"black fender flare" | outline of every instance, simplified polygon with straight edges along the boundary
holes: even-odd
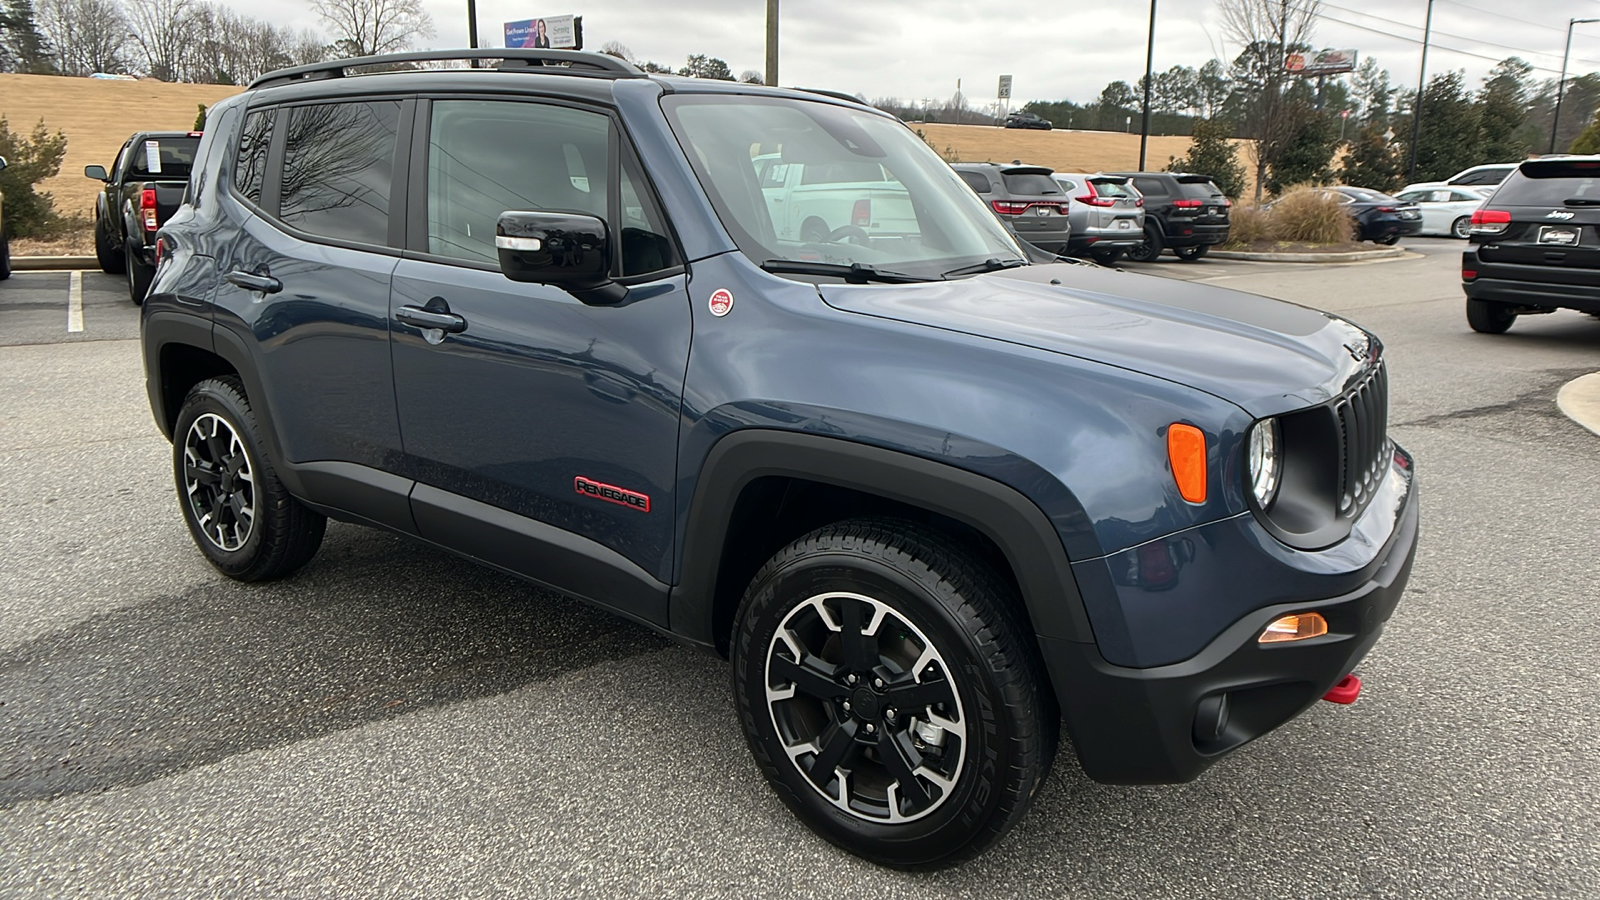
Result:
[[[701,646],[716,647],[725,636],[716,633],[718,579],[730,518],[745,488],[757,479],[774,476],[799,478],[856,490],[926,509],[965,523],[989,537],[1007,557],[1021,589],[1028,616],[1038,636],[1093,644],[1093,634],[1061,536],[1038,506],[1015,489],[980,474],[915,455],[843,439],[769,429],[743,429],[722,437],[706,456],[685,522],[681,576],[669,599],[671,631]]]
[[[173,438],[171,423],[176,416],[176,410],[167,409],[165,386],[167,375],[162,362],[165,348],[170,345],[184,345],[215,354],[211,321],[179,311],[146,309],[141,326],[141,343],[146,365],[147,392],[152,413],[159,428],[169,441]]]

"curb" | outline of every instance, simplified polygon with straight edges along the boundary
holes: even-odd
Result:
[[[99,269],[98,259],[93,256],[15,256],[11,259],[13,271],[41,271],[87,269]]]
[[[1558,393],[1556,401],[1560,411],[1577,423],[1595,434],[1600,436],[1600,373],[1592,373],[1578,378],[1564,385]]]
[[[1235,260],[1298,263],[1342,263],[1401,258],[1408,254],[1404,248],[1394,247],[1379,250],[1342,252],[1336,253],[1262,253],[1238,251],[1211,251],[1206,255],[1211,258]]]

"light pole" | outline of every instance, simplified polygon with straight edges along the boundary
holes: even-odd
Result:
[[[467,0],[467,8],[469,36],[469,47],[475,49],[479,46],[478,39],[476,0]],[[474,59],[469,61],[469,65],[475,69],[480,65],[478,60]]]
[[[1145,171],[1146,155],[1150,126],[1150,115],[1153,57],[1153,47],[1157,0],[1150,0],[1150,7],[1147,44],[1147,58],[1144,82],[1141,135],[1138,171]]]
[[[1558,127],[1564,91],[1564,82],[1569,59],[1574,25],[1581,23],[1592,23],[1600,20],[1595,18],[1571,18],[1569,22],[1560,77],[1558,81],[1558,94],[1554,112],[1548,153],[1555,153]]]

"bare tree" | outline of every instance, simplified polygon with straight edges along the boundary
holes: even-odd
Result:
[[[626,46],[615,40],[604,42],[600,49],[601,53],[631,62],[634,58],[632,51]]]
[[[177,81],[186,78],[191,51],[202,33],[203,21],[202,10],[196,0],[127,0],[126,15],[146,73],[162,81]]]
[[[312,0],[312,6],[329,26],[333,36],[333,46],[340,54],[350,56],[367,56],[398,52],[411,48],[417,40],[433,37],[434,25],[421,0]]]
[[[1246,126],[1251,133],[1250,154],[1256,168],[1256,200],[1260,199],[1266,171],[1295,127],[1290,105],[1285,102],[1287,74],[1285,64],[1288,52],[1307,48],[1320,12],[1320,0],[1218,0],[1224,38],[1240,47],[1240,55],[1235,64],[1236,81],[1252,94],[1248,107]]]
[[[129,26],[116,0],[40,0],[38,11],[39,25],[57,52],[59,69],[66,75],[84,76],[98,72],[121,73],[128,69],[130,43]]]

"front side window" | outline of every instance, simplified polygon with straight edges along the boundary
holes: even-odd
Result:
[[[387,243],[389,204],[400,109],[400,101],[337,102],[290,109],[285,145],[279,218],[288,225],[311,234],[355,242],[380,245]]]
[[[749,96],[677,94],[663,99],[663,107],[691,166],[717,214],[744,254],[758,264],[776,261],[869,265],[910,276],[936,278],[948,270],[993,259],[1022,259],[1020,248],[970,187],[912,131],[890,117],[822,102]],[[772,170],[765,166],[802,165],[801,185],[790,176],[778,185],[761,177]]]
[[[510,211],[542,211],[578,213],[602,217],[607,216],[610,120],[602,114],[560,106],[508,101],[443,100],[432,103],[428,164],[428,252],[439,256],[497,265],[496,226],[501,214]]]

